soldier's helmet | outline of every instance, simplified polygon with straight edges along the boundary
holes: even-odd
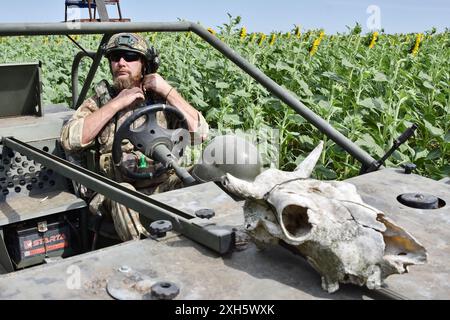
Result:
[[[154,73],[158,70],[160,63],[159,55],[155,48],[148,43],[143,37],[138,34],[132,33],[120,33],[112,36],[106,46],[105,51],[105,55],[108,59],[113,52],[118,51],[129,51],[137,53],[141,55],[144,59],[144,73]]]
[[[109,59],[110,54],[116,51],[128,51],[135,52],[141,54],[146,61],[151,58],[150,54],[150,46],[148,42],[144,38],[138,34],[132,33],[120,33],[112,36],[106,46],[105,51],[105,56]]]
[[[262,172],[263,167],[260,155],[256,147],[251,143],[244,139],[234,135],[222,135],[214,138],[206,147],[201,158],[200,162],[193,167],[191,174],[198,182],[221,181],[227,172],[235,177],[251,182]]]

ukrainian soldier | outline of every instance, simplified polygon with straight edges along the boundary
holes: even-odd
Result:
[[[182,186],[181,182],[172,172],[167,172],[155,178],[135,181],[123,175],[121,170],[113,165],[111,155],[115,132],[125,120],[139,108],[149,103],[149,96],[158,98],[164,102],[175,107],[182,112],[186,119],[188,128],[195,141],[201,141],[206,138],[208,126],[202,114],[193,107],[164,79],[155,71],[158,58],[155,51],[140,35],[123,33],[112,36],[107,45],[105,55],[110,63],[110,67],[114,82],[111,86],[103,79],[95,88],[95,94],[83,102],[68,122],[63,126],[61,134],[61,142],[63,147],[68,155],[79,154],[89,148],[94,148],[99,155],[98,160],[101,174],[121,183],[129,188],[138,190],[148,194],[167,191]],[[144,217],[121,204],[106,198],[102,195],[96,193],[90,201],[89,208],[94,215],[100,213],[113,219],[115,231],[122,241],[138,239],[142,236],[149,236],[143,225]],[[122,144],[122,164],[135,169],[138,162],[143,156],[130,142]],[[157,121],[160,126],[171,129],[177,128],[179,124],[176,118],[169,113],[157,112]],[[147,165],[139,170],[147,172],[156,172],[160,164],[154,163],[151,159],[145,158]],[[132,126],[136,127],[141,124],[138,119]]]

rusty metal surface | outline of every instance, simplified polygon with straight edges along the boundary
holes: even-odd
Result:
[[[50,105],[44,107],[44,117],[31,116],[13,117],[0,118],[0,137],[6,137],[13,136],[18,139],[27,142],[51,139],[59,137],[62,125],[64,121],[70,118],[74,111],[69,109],[63,105]]]
[[[354,184],[364,200],[369,204],[385,212],[387,216],[396,222],[411,234],[424,245],[428,252],[428,263],[423,265],[411,266],[408,274],[390,276],[386,282],[389,288],[414,299],[450,299],[450,189],[447,184],[412,174],[404,174],[402,169],[386,169],[346,180]],[[425,193],[434,195],[445,201],[446,205],[438,209],[425,210],[406,207],[397,201],[397,196],[405,193]]]
[[[225,256],[219,256],[203,246],[175,233],[169,233],[167,237],[157,241],[150,239],[126,243],[82,255],[69,258],[62,261],[0,276],[0,299],[112,299],[107,290],[108,281],[117,281],[120,267],[127,266],[142,276],[148,289],[152,282],[165,281],[173,282],[181,289],[176,299],[360,299],[375,293],[350,285],[343,285],[337,293],[330,295],[321,289],[319,275],[300,257],[294,255],[282,247],[273,247],[261,252],[252,243],[244,250],[234,252]],[[388,289],[406,298],[419,299],[447,299],[450,295],[449,278],[449,206],[434,210],[420,210],[405,207],[396,201],[397,194],[409,192],[425,192],[433,194],[450,204],[449,190],[444,184],[414,175],[405,175],[394,170],[385,170],[350,179],[368,203],[382,210],[391,218],[404,227],[427,247],[429,254],[429,264],[411,267],[409,274],[392,276],[387,279]],[[217,223],[235,226],[242,223],[242,202],[235,202],[214,184],[205,184],[154,196],[192,214],[196,209],[208,207],[216,210],[216,217],[203,223]],[[75,280],[78,274],[79,286]]]
[[[215,216],[210,219],[206,219],[194,218],[195,223],[203,226],[215,224],[225,226],[241,226],[244,222],[243,207],[243,201],[234,201],[232,197],[225,192],[213,182],[206,183],[155,195],[149,196],[154,199],[176,208],[195,217],[195,211],[208,208],[215,210]]]
[[[360,299],[363,293],[362,289],[352,286],[346,286],[337,294],[329,295],[320,288],[320,276],[301,258],[280,247],[275,247],[260,252],[252,243],[244,251],[236,251],[223,257],[200,245],[184,237],[172,232],[167,237],[157,241],[150,239],[126,243],[78,256],[73,257],[51,264],[36,267],[0,277],[0,299],[112,299],[107,290],[108,281],[116,281],[120,275],[119,268],[125,266],[140,274],[143,279],[154,281],[167,281],[175,283],[181,290],[176,299]],[[200,185],[155,196],[170,203],[177,203],[179,209],[186,209],[187,213],[193,213],[196,209],[208,207],[216,211],[216,217],[201,223],[210,224],[220,223],[235,227],[243,223],[242,202],[236,202],[213,183]],[[80,277],[79,287],[74,289],[74,276],[78,273]],[[120,296],[126,296],[127,291]]]
[[[151,287],[155,284],[155,280],[151,276],[144,273],[138,272],[127,266],[120,266],[114,276],[108,279],[106,288],[109,295],[117,300],[151,300]]]
[[[80,256],[66,259],[62,262],[42,266],[12,274],[0,276],[0,299],[112,299],[107,290],[108,281],[116,281],[120,267],[125,265],[153,281],[169,281],[174,283],[181,289],[177,299],[361,299],[363,294],[359,288],[352,286],[345,286],[338,293],[329,295],[320,288],[320,277],[304,260],[291,254],[279,246],[261,252],[251,245],[246,251],[236,252],[224,258],[187,239],[175,236],[161,242],[150,239],[126,243]],[[80,277],[79,286],[74,278],[78,273]]]
[[[0,202],[0,226],[2,226],[17,222],[31,219],[52,214],[86,207],[86,203],[81,199],[78,198],[73,194],[66,191],[53,191],[55,192],[43,193],[34,196],[24,197],[16,197]]]

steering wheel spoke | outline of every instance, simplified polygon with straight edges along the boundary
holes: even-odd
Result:
[[[146,114],[146,119],[143,125],[146,131],[151,131],[149,130],[156,128],[154,127],[159,127],[157,120],[156,114],[158,114],[155,112],[151,112],[153,113]]]
[[[135,112],[125,120],[115,134],[112,153],[113,157],[113,161],[116,166],[120,165],[122,161],[121,141],[127,139],[140,151],[150,158],[154,159],[153,156],[157,147],[162,145],[169,150],[171,154],[167,161],[174,161],[182,155],[185,146],[189,140],[190,135],[186,129],[188,128],[186,119],[181,111],[174,107],[162,104],[157,104],[153,105],[149,105]],[[160,126],[157,121],[157,112],[162,111],[175,115],[183,128],[173,129],[168,129]],[[146,118],[142,125],[134,129],[132,127],[133,123],[144,115]],[[123,173],[130,178],[137,179],[136,172],[131,172],[128,168],[124,168]],[[148,176],[142,175],[142,178],[148,179]]]

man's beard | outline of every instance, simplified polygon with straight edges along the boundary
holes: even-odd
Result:
[[[120,92],[125,89],[130,89],[140,82],[142,76],[138,75],[137,74],[134,78],[130,75],[126,77],[115,78],[114,81],[113,85],[116,91],[116,92]]]

